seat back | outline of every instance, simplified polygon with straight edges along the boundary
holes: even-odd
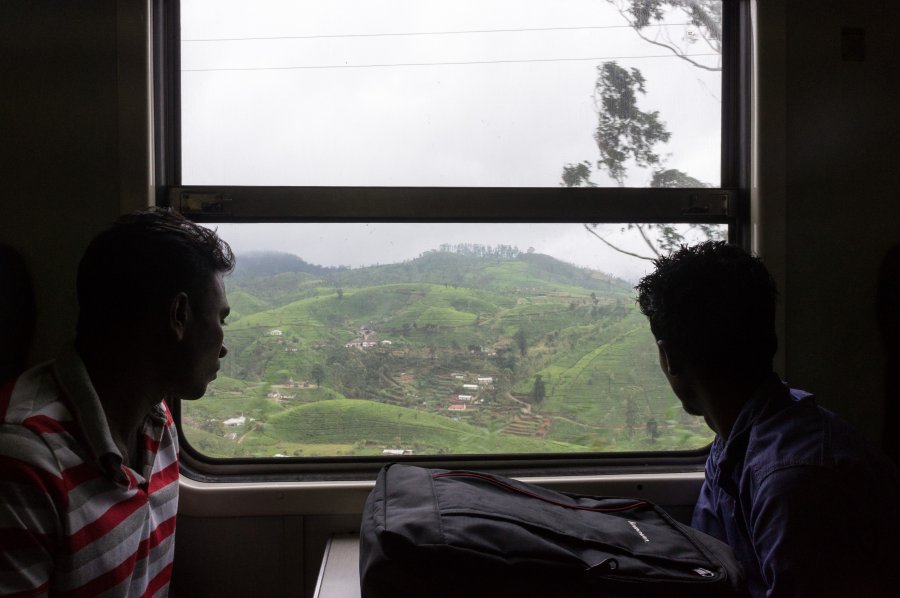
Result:
[[[25,369],[34,335],[36,313],[34,295],[31,278],[24,260],[16,250],[9,246],[0,244],[0,383],[18,375]]]

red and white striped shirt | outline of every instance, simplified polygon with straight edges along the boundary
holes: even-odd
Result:
[[[56,360],[31,369],[0,389],[0,595],[29,596],[59,596],[166,597],[172,570],[178,491],[177,435],[168,408],[163,401],[146,416],[143,429],[142,472],[128,467],[111,437],[105,416],[82,361],[72,347],[66,348]]]

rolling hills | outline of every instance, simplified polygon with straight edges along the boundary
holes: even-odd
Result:
[[[361,268],[324,268],[281,253],[239,257],[237,270],[225,282],[233,314],[225,331],[229,354],[204,400],[184,404],[187,439],[212,456],[307,456],[396,453],[414,454],[540,452],[690,448],[707,444],[711,435],[702,423],[683,414],[658,367],[654,342],[644,319],[634,306],[630,285],[607,275],[568,264],[544,255],[480,246],[428,252],[409,262]]]

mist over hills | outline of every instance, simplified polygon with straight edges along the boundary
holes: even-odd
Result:
[[[350,268],[346,266],[330,267],[312,264],[293,254],[273,252],[262,252],[242,254],[237,257],[237,265],[231,277],[236,286],[243,286],[254,279],[280,276],[284,280],[310,282],[314,277],[326,286],[366,286],[414,281],[427,283],[482,288],[499,288],[524,286],[549,288],[555,285],[575,286],[594,290],[631,289],[630,283],[599,271],[573,265],[545,254],[522,252],[515,248],[469,245],[425,252],[416,258],[402,262]],[[496,276],[489,267],[502,263],[520,263],[516,275]]]
[[[236,266],[230,277],[236,280],[243,280],[286,273],[303,273],[318,276],[324,276],[348,268],[344,267],[328,267],[312,264],[293,254],[278,252],[252,252],[244,254],[239,254],[236,258]]]

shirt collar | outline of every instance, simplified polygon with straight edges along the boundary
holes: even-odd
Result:
[[[726,487],[731,479],[732,471],[746,452],[752,427],[759,418],[766,407],[774,398],[781,397],[787,398],[790,394],[788,388],[775,373],[771,373],[757,388],[742,408],[733,425],[727,441],[717,435],[711,452],[718,469],[719,486]]]
[[[97,460],[103,459],[108,455],[114,455],[121,464],[122,457],[112,437],[103,408],[83,361],[71,342],[62,349],[54,363],[54,372],[63,392],[75,411],[74,415],[84,436],[84,440]]]
[[[118,482],[132,487],[143,480],[132,479],[141,476],[128,468],[119,449],[113,440],[104,410],[83,361],[72,343],[67,343],[62,349],[54,363],[54,372],[63,394],[69,401],[73,409],[73,414],[83,435],[83,439],[96,462]],[[153,406],[148,414],[145,427],[149,424],[155,428],[165,426],[167,419],[166,410],[161,403]]]

